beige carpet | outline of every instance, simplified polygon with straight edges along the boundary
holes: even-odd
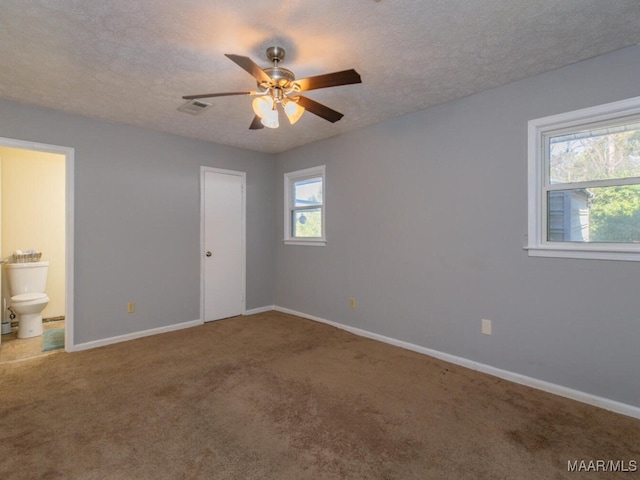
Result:
[[[260,480],[343,479],[525,479],[636,478],[640,473],[567,472],[568,461],[593,460],[640,461],[640,421],[513,384],[401,349],[358,337],[328,326],[271,311],[73,354],[63,354],[0,366],[0,479],[15,479],[216,479]]]

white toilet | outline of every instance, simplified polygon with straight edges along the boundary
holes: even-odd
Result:
[[[16,263],[5,264],[11,298],[9,306],[18,318],[18,338],[26,338],[38,336],[43,333],[42,312],[49,302],[49,297],[45,294],[49,262],[44,260],[43,262]]]

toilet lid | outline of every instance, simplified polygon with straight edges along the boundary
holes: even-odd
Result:
[[[11,302],[22,302],[31,301],[46,297],[46,293],[24,293],[26,294],[21,294],[11,297]]]

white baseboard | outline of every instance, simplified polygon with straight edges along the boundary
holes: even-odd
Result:
[[[203,324],[202,320],[195,320],[177,324],[131,333],[84,343],[75,345],[74,345],[67,351],[75,352],[99,347],[122,342],[144,337],[169,332],[189,328]]]
[[[634,406],[548,382],[484,364],[471,360],[413,344],[357,328],[345,325],[283,307],[273,306],[274,310],[298,316],[307,319],[327,324],[360,336],[376,340],[429,356],[516,383],[591,405],[634,418],[640,419],[640,407]]]
[[[243,315],[248,316],[246,315],[250,315],[262,313],[269,311],[275,310],[276,309],[274,305],[267,305],[269,306],[265,306],[247,310],[244,311]]]
[[[81,351],[140,338],[196,326],[204,324],[201,320],[191,321],[147,330],[93,341],[75,345],[65,351],[72,352]],[[274,305],[270,305],[243,311],[243,315],[249,315],[267,312],[275,309]]]

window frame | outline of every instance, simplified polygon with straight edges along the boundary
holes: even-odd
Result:
[[[549,137],[591,126],[602,126],[627,117],[640,115],[640,96],[628,99],[528,121],[528,231],[527,248],[529,256],[608,260],[640,261],[640,244],[630,243],[593,243],[549,241],[546,234],[548,218],[547,207],[547,191],[577,189],[587,184],[592,187],[636,183],[640,183],[640,177],[627,177],[623,179],[614,179],[560,184],[563,188],[549,182]]]
[[[284,244],[289,245],[320,246],[325,246],[327,242],[326,237],[326,170],[325,165],[321,165],[315,167],[284,173]],[[294,211],[309,209],[317,209],[319,208],[321,212],[321,237],[296,237],[292,235],[292,217]],[[293,202],[293,188],[296,182],[307,179],[318,178],[319,176],[322,180],[322,204],[305,207],[296,207]]]

